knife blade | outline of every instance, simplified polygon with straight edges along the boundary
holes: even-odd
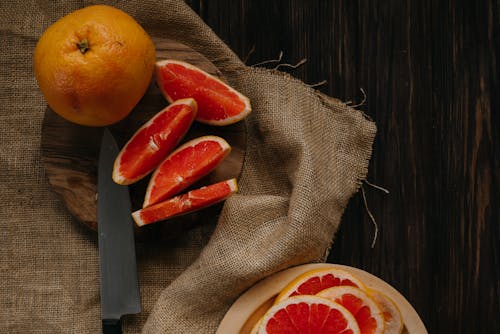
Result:
[[[100,281],[100,288],[103,334],[121,333],[121,317],[126,314],[133,314],[141,312],[140,295],[137,274],[133,225],[131,214],[131,206],[128,187],[116,184],[112,179],[112,172],[115,159],[119,152],[118,145],[109,130],[105,129],[103,134],[99,156],[98,171],[98,184],[97,209]]]

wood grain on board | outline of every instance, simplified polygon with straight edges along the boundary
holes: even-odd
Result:
[[[42,159],[50,183],[54,190],[60,194],[69,211],[81,222],[95,230],[97,226],[96,216],[97,170],[97,160],[103,128],[79,126],[65,120],[47,107],[42,128]],[[226,139],[232,148],[230,155],[214,171],[191,187],[192,188],[239,176],[242,165],[246,142],[246,130],[243,122],[223,127],[208,126],[195,122],[182,142],[203,135],[217,135]],[[137,129],[158,112],[168,105],[153,79],[147,93],[128,117],[110,128],[121,148]],[[140,240],[167,239],[174,237],[179,233],[199,222],[216,219],[222,204],[164,222],[156,223],[136,230]],[[154,37],[158,59],[174,59],[186,61],[222,79],[221,74],[214,65],[203,56],[186,46],[177,42]],[[148,177],[129,187],[133,210],[139,209],[142,205],[149,177]]]

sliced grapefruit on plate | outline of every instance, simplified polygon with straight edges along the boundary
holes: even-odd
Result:
[[[175,147],[184,136],[190,127],[197,113],[197,103],[192,98],[179,100],[165,108],[157,114],[140,128],[136,132],[121,150],[115,161],[112,178],[118,184],[126,185],[131,184],[141,179],[155,169]]]
[[[332,268],[323,268],[321,269],[315,269],[304,273],[289,283],[280,293],[276,298],[275,302],[277,303],[289,297],[297,295],[314,295],[322,290],[336,286],[342,286],[344,285],[357,287],[362,289],[366,289],[362,281],[349,272],[340,269]]]
[[[361,333],[355,318],[346,308],[339,304],[317,296],[303,295],[288,298],[270,308],[263,317],[259,329],[258,334],[307,334],[311,333],[318,334],[356,334]]]
[[[182,145],[169,155],[158,167],[153,174],[148,185],[143,206],[145,208],[152,205],[172,197],[215,169],[231,151],[230,145],[221,137],[208,135],[200,137],[192,140]]]
[[[380,309],[384,318],[385,328],[384,334],[401,334],[404,328],[404,325],[401,313],[395,302],[389,297],[385,294],[381,292],[376,290],[370,289],[369,293],[371,298],[376,302]]]
[[[137,225],[141,226],[164,220],[192,212],[197,210],[202,209],[222,201],[238,190],[236,179],[231,179],[190,191],[186,193],[137,211],[133,212],[132,216]]]
[[[365,292],[358,288],[350,286],[337,286],[320,291],[317,296],[326,298],[343,306],[353,314],[359,326],[361,334],[380,334],[384,333],[384,318],[382,312],[374,300],[371,299]]]
[[[314,263],[297,266],[276,273],[264,279],[242,294],[226,313],[218,327],[216,334],[231,334],[235,333],[246,334],[254,333],[253,328],[275,303],[276,297],[289,283],[305,273],[310,273],[316,270],[335,269],[349,272],[364,283],[364,292],[376,302],[385,319],[385,333],[407,333],[427,333],[425,326],[417,313],[405,297],[385,281],[361,269],[337,264]],[[386,301],[380,302],[376,297],[379,290],[391,305],[393,310],[387,313],[395,314],[393,322],[401,325],[392,326],[387,321],[386,315],[388,307],[383,306]],[[285,301],[297,297],[297,296],[283,300]]]
[[[161,60],[156,63],[156,79],[159,87],[166,99],[171,102],[184,98],[193,97],[198,103],[199,109],[196,120],[203,123],[220,126],[224,125],[228,125],[239,121],[248,115],[251,111],[251,106],[248,98],[217,78],[207,73],[195,66],[185,62],[174,60]]]

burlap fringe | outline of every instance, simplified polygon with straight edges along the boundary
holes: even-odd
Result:
[[[301,60],[295,64],[281,63],[284,53],[281,49],[277,58],[263,61],[250,65],[250,67],[260,67],[264,65],[272,64],[277,63],[277,65],[272,69],[278,70],[282,67],[286,67],[292,69],[296,69],[308,62],[306,58],[301,59]],[[310,84],[304,83],[311,88],[319,87],[327,84],[327,80],[323,80],[316,83]],[[242,61],[247,64],[249,58],[255,51],[255,45],[253,45],[251,49]]]
[[[260,67],[264,65],[273,64],[278,63],[273,69],[278,71],[280,67],[287,67],[292,69],[296,69],[303,65],[308,61],[305,57],[295,64],[281,63],[284,53],[281,49],[277,58],[263,61],[248,66],[251,67]],[[379,227],[375,218],[368,205],[366,194],[362,183],[360,186],[365,209],[374,227],[374,234],[372,239],[371,248],[373,249],[377,240],[379,232]],[[367,99],[367,95],[364,89],[359,87],[363,97],[360,103],[354,104],[352,100],[347,101],[343,103],[352,108],[355,108],[362,113],[366,119],[372,121],[372,118],[358,108],[366,104]],[[388,190],[380,186],[374,184],[365,179],[362,182],[371,187],[388,194],[390,193]],[[328,80],[323,80],[317,83],[311,84],[304,83],[311,88],[314,88],[322,86],[328,83]],[[246,65],[250,57],[255,51],[256,48],[254,44],[243,60]],[[325,258],[327,257],[331,247],[331,245],[325,250]]]

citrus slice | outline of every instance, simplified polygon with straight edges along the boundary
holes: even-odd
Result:
[[[131,184],[139,180],[156,168],[175,147],[184,136],[190,127],[194,119],[197,112],[197,105],[194,99],[185,99],[179,100],[165,108],[157,114],[140,128],[136,132],[121,150],[115,161],[112,177],[115,182],[119,184],[126,185]]]
[[[230,179],[194,190],[140,210],[133,212],[132,216],[137,225],[141,226],[168,219],[177,216],[189,213],[212,205],[222,201],[238,190],[236,179]]]
[[[169,198],[175,195],[215,169],[220,162],[230,153],[231,147],[223,138],[215,136],[204,136],[192,140],[182,145],[170,154],[158,167],[153,174],[148,185],[143,206],[144,208]]]
[[[158,85],[166,99],[171,102],[184,98],[191,97],[195,99],[198,103],[199,109],[196,120],[203,123],[214,125],[228,125],[236,122],[247,116],[251,111],[251,107],[249,99],[234,89],[213,76],[207,73],[193,65],[185,62],[173,60],[161,60],[156,63],[156,77]]]
[[[271,307],[263,317],[259,329],[258,334],[307,334],[311,333],[318,334],[334,334],[338,333],[347,334],[355,334],[360,333],[358,325],[354,317],[346,308],[339,304],[317,296],[303,295],[289,298]]]
[[[317,269],[306,272],[296,278],[285,287],[276,298],[275,303],[277,303],[289,297],[297,295],[314,295],[323,290],[331,287],[347,285],[365,289],[364,285],[360,280],[350,273],[343,270],[332,268],[324,268],[320,269]]]
[[[364,292],[358,288],[350,286],[337,286],[320,291],[317,296],[323,297],[340,304],[343,306],[353,314],[359,326],[361,334],[379,334],[384,333],[384,318],[382,312],[374,300],[373,300]]]
[[[380,309],[384,318],[385,328],[384,334],[398,334],[402,333],[404,326],[401,313],[399,309],[391,298],[379,291],[371,289],[369,293],[371,298],[376,302]]]

